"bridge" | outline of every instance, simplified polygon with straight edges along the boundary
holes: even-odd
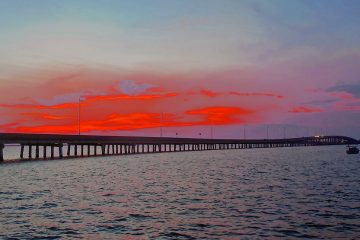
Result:
[[[132,154],[170,152],[193,151],[234,149],[270,148],[287,147],[308,146],[331,145],[336,145],[359,144],[359,140],[344,136],[316,136],[296,138],[278,139],[215,139],[193,138],[144,137],[106,136],[84,135],[66,135],[44,134],[30,134],[0,133],[0,162],[4,162],[4,157],[3,150],[8,144],[15,144],[20,145],[19,159],[48,159],[78,157],[102,156]]]

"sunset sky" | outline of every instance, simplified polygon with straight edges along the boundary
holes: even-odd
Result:
[[[324,134],[360,137],[360,1],[354,0],[182,0],[114,0],[94,1],[86,0],[1,0],[0,8],[0,132],[51,133],[78,134],[78,123],[79,97],[82,134],[158,136],[162,125],[164,136],[193,137],[210,137],[211,127],[215,138],[243,138],[245,129],[247,138],[265,138],[267,128],[271,138]]]

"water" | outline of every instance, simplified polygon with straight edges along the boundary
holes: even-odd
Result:
[[[235,150],[150,154],[61,160],[40,161],[0,165],[0,238],[9,239],[54,238],[121,239],[216,239],[291,238],[360,239],[360,159],[358,155],[346,155],[344,146],[320,147]]]

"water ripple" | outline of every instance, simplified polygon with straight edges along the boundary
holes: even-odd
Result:
[[[191,152],[129,156],[112,156],[101,158],[74,159],[63,161],[41,161],[2,165],[0,169],[0,239],[125,239],[129,240],[158,239],[223,239],[227,240],[242,239],[342,239],[358,239],[360,235],[360,177],[358,173],[360,162],[358,156],[345,156],[343,147],[334,146],[326,147],[238,150],[202,152]]]

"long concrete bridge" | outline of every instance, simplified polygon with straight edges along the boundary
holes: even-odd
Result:
[[[359,140],[344,136],[316,136],[296,138],[278,139],[214,139],[192,138],[143,137],[106,136],[84,135],[64,135],[42,134],[28,134],[0,133],[0,162],[4,162],[4,158],[3,149],[9,144],[16,144],[20,145],[19,159],[49,159],[75,157],[80,157],[101,156],[131,154],[169,152],[192,151],[235,149],[267,148],[306,146],[359,144]]]

